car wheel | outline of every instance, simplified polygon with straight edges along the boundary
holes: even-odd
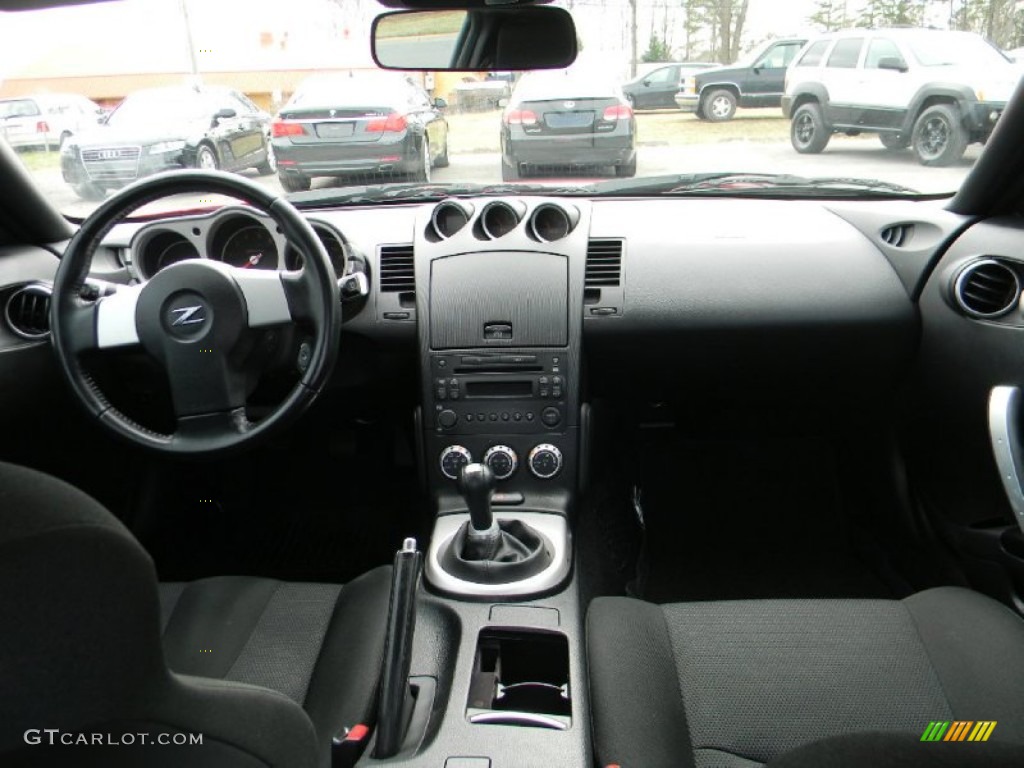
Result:
[[[219,163],[216,155],[213,149],[207,145],[201,145],[198,150],[196,156],[196,167],[205,170],[215,170],[219,168]]]
[[[796,151],[803,154],[816,154],[822,152],[828,144],[831,137],[831,130],[825,125],[819,104],[813,102],[804,104],[797,109],[793,116],[791,123],[791,142]]]
[[[257,171],[259,175],[264,176],[270,175],[275,173],[277,169],[276,156],[271,141],[268,139],[266,143],[266,157],[264,161],[256,166]]]
[[[290,193],[295,192],[306,191],[311,188],[311,178],[292,174],[279,174],[279,181],[282,187],[285,191]]]
[[[734,116],[736,109],[736,99],[733,93],[727,90],[717,90],[710,93],[703,105],[702,110],[705,116],[709,121],[716,122],[722,122],[730,120]]]
[[[891,150],[899,150],[906,149],[910,144],[910,140],[901,134],[887,132],[879,134],[879,139],[884,147]]]
[[[959,113],[954,107],[944,104],[939,104],[924,110],[916,121],[912,136],[912,145],[920,163],[926,166],[941,167],[948,166],[960,160],[965,152],[968,138],[961,122]]]
[[[445,141],[441,155],[434,161],[434,168],[444,168],[449,167],[450,163],[449,157],[448,142],[447,135]]]
[[[629,163],[615,166],[615,176],[620,178],[633,177],[636,175],[637,167],[637,159],[635,153],[632,159]]]
[[[75,193],[80,199],[88,201],[95,201],[102,200],[106,194],[106,190],[90,182],[84,182],[77,184],[73,184],[72,188]]]
[[[502,181],[516,181],[522,179],[518,163],[514,162],[510,165],[505,162],[503,157],[501,165],[502,177]]]

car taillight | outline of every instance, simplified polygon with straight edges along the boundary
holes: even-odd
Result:
[[[36,125],[36,133],[49,133],[50,129],[46,121],[38,121]]]
[[[506,115],[505,121],[509,125],[523,125],[530,126],[538,124],[537,114],[530,110],[511,110]]]
[[[407,121],[405,117],[398,113],[392,113],[385,118],[376,118],[367,122],[365,128],[366,132],[401,132],[407,128]]]
[[[696,92],[696,78],[691,76],[684,79],[682,85],[682,89],[685,93],[692,94]]]
[[[304,127],[299,123],[282,120],[274,120],[271,125],[271,133],[272,137],[284,137],[302,135],[304,134]]]
[[[629,106],[623,105],[609,106],[604,110],[603,117],[604,121],[612,121],[629,119],[633,117],[633,111]]]

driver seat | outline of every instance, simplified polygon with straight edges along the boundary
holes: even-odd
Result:
[[[372,722],[385,640],[391,568],[378,568],[345,585],[285,583],[260,578],[217,577],[184,584],[158,584],[152,560],[127,529],[97,501],[60,480],[26,468],[0,463],[0,612],[5,626],[0,635],[0,762],[4,765],[190,766],[315,768],[330,765],[331,737],[344,728]],[[139,745],[141,732],[170,741],[174,734],[202,734],[202,745]],[[106,747],[94,741],[102,733],[102,744],[115,740],[122,746]]]

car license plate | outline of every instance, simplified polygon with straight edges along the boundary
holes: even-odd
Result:
[[[316,133],[319,138],[332,139],[346,138],[352,136],[354,132],[354,124],[351,122],[332,122],[330,123],[318,123],[316,126]]]
[[[593,112],[589,111],[583,111],[579,112],[563,112],[545,113],[545,120],[548,127],[557,129],[570,128],[583,128],[590,127],[593,122]]]

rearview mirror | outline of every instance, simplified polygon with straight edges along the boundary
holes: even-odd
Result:
[[[234,109],[224,108],[219,110],[214,114],[213,118],[214,122],[224,119],[228,119],[236,117],[237,113]]]
[[[572,63],[577,56],[577,41],[575,25],[570,14],[562,8],[544,6],[526,6],[510,8],[481,7],[464,10],[414,10],[385,13],[374,20],[371,32],[373,58],[380,67],[388,69],[444,71],[526,70],[563,68]]]

